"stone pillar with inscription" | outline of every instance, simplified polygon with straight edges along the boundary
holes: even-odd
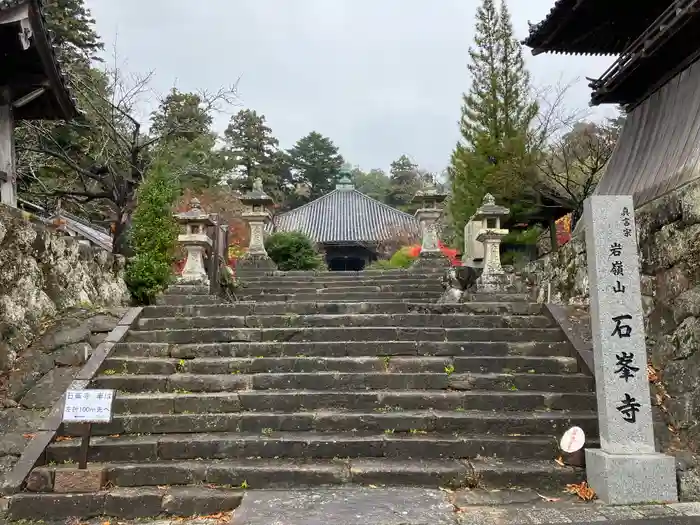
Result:
[[[447,196],[445,193],[439,192],[433,184],[429,183],[413,197],[412,202],[417,203],[421,206],[415,213],[415,217],[419,221],[421,232],[421,249],[418,259],[413,263],[412,268],[416,269],[424,267],[450,267],[450,261],[441,251],[439,245],[438,222],[444,212],[440,206]]]
[[[673,457],[657,453],[655,446],[648,375],[633,198],[629,196],[601,196],[587,198],[584,208],[586,243],[591,298],[590,303],[600,438],[600,449],[586,449],[587,478],[589,483],[603,502],[610,504],[630,504],[648,502],[677,502],[675,462]]]
[[[250,240],[247,252],[237,265],[237,270],[248,271],[273,271],[277,269],[274,263],[267,254],[264,244],[265,228],[271,219],[270,207],[275,203],[272,198],[264,192],[261,178],[256,178],[253,184],[252,190],[241,197],[241,202],[247,208],[242,215],[250,227]]]
[[[186,262],[177,281],[183,284],[198,284],[209,285],[208,275],[205,267],[204,260],[211,251],[212,241],[207,232],[207,228],[214,225],[208,213],[202,209],[200,202],[196,197],[190,201],[188,210],[182,213],[175,214],[175,219],[183,226],[185,231],[178,236],[178,241],[186,250]]]
[[[510,232],[506,229],[501,229],[501,219],[510,213],[509,209],[495,204],[495,198],[490,194],[486,194],[480,207],[470,221],[481,222],[481,228],[475,240],[483,244],[483,270],[477,282],[477,290],[481,292],[496,292],[505,291],[509,284],[511,279],[503,270],[500,258],[500,245],[503,238]]]

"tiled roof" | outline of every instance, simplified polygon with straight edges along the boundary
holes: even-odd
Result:
[[[50,82],[48,91],[33,102],[29,102],[26,106],[14,110],[15,119],[69,119],[75,117],[78,113],[76,100],[70,91],[67,78],[59,66],[53,41],[53,36],[47,29],[43,9],[44,0],[0,0],[0,12],[8,10],[25,4],[29,6],[30,19],[33,33],[31,41],[30,49],[34,49],[37,54],[32,59],[40,61],[43,72]],[[15,96],[19,98],[44,85],[36,85],[34,86],[23,86],[25,92],[19,89]]]
[[[531,25],[529,34],[522,44],[532,48],[535,53],[545,52],[598,55],[618,55],[631,43],[671,5],[675,0],[557,0],[548,14],[540,23]]]
[[[395,237],[400,231],[413,236],[417,236],[419,231],[419,223],[414,217],[373,199],[354,189],[341,187],[305,205],[275,217],[274,222],[276,231],[300,231],[319,243],[375,243]]]

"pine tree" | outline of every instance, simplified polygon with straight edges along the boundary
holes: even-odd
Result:
[[[103,43],[94,28],[95,22],[90,11],[84,4],[84,0],[44,0],[43,7],[48,29],[53,35],[53,44],[58,52],[58,57],[63,71],[72,77],[76,75],[87,75],[93,61],[100,61],[99,52],[103,50]]]
[[[452,192],[450,203],[450,214],[455,222],[454,226],[460,238],[465,224],[474,212],[487,192],[492,193],[502,203],[511,207],[512,216],[516,216],[531,205],[531,198],[524,179],[531,171],[528,166],[530,155],[528,140],[529,128],[539,109],[530,96],[529,75],[525,68],[521,46],[514,36],[510,15],[505,0],[501,1],[500,12],[496,8],[494,0],[483,0],[476,13],[476,27],[475,44],[469,51],[471,61],[468,67],[472,79],[469,91],[464,95],[460,128],[462,138],[455,148],[449,170]]]
[[[298,140],[296,144],[288,151],[291,166],[295,173],[296,179],[299,183],[307,185],[309,190],[308,200],[313,200],[333,190],[338,179],[344,162],[343,157],[338,153],[338,148],[330,138],[324,136],[317,132],[313,131],[306,136]]]
[[[254,110],[246,109],[240,111],[232,117],[228,126],[224,133],[226,144],[226,152],[239,180],[245,187],[250,188],[256,178],[261,177],[265,191],[274,197],[278,197],[281,190],[281,182],[278,177],[280,166],[280,160],[278,146],[278,139],[273,136],[271,128],[266,124],[264,115],[260,115]]]
[[[405,155],[401,155],[398,159],[392,162],[390,166],[390,179],[389,192],[387,198],[387,203],[392,206],[398,208],[403,208],[409,204],[420,187],[420,183],[418,175],[418,166],[414,163]]]

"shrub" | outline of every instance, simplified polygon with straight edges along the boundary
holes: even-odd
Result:
[[[408,268],[415,261],[416,257],[412,255],[407,247],[403,247],[395,252],[392,256],[389,261],[393,268]]]
[[[380,259],[375,261],[368,265],[366,269],[371,270],[380,270],[392,269],[396,268],[392,265],[390,260],[384,259]]]
[[[177,179],[169,173],[166,165],[157,162],[147,174],[137,193],[137,205],[132,220],[130,239],[135,255],[129,262],[126,271],[126,283],[134,300],[140,304],[152,304],[157,294],[163,291],[168,285],[172,277],[172,269],[178,232],[178,226],[172,214],[172,208],[179,192]]]
[[[313,243],[310,238],[300,232],[278,232],[269,236],[265,241],[265,248],[270,258],[274,261],[278,268],[283,271],[298,270],[315,270],[321,268],[326,264],[322,257],[315,248]]]

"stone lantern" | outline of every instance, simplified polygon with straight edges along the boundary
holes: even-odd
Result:
[[[439,247],[439,238],[437,224],[443,213],[441,205],[448,195],[437,190],[434,184],[428,183],[424,188],[416,193],[412,200],[413,203],[418,203],[421,207],[416,211],[415,216],[420,224],[422,238],[421,249],[419,258],[413,266],[422,266],[426,265],[435,266],[449,266],[449,260],[441,251]]]
[[[201,206],[200,201],[196,198],[191,198],[187,212],[175,214],[176,221],[184,227],[184,232],[178,236],[178,241],[187,251],[186,261],[177,282],[187,284],[200,284],[209,285],[208,275],[204,263],[205,258],[212,247],[212,241],[207,232],[208,227],[214,226],[214,222]]]
[[[247,253],[238,264],[238,268],[256,270],[276,270],[276,265],[269,257],[265,249],[264,242],[265,227],[271,220],[270,209],[274,202],[272,198],[264,192],[261,178],[256,178],[253,184],[252,190],[243,195],[240,200],[246,209],[242,215],[250,227],[250,240]]]
[[[484,248],[483,271],[477,282],[478,291],[501,291],[507,284],[507,279],[500,262],[500,245],[503,238],[510,232],[506,229],[501,229],[501,218],[507,216],[511,211],[507,208],[496,205],[494,197],[490,194],[486,194],[480,207],[471,219],[477,223],[481,220],[481,226],[476,241],[483,243]]]

